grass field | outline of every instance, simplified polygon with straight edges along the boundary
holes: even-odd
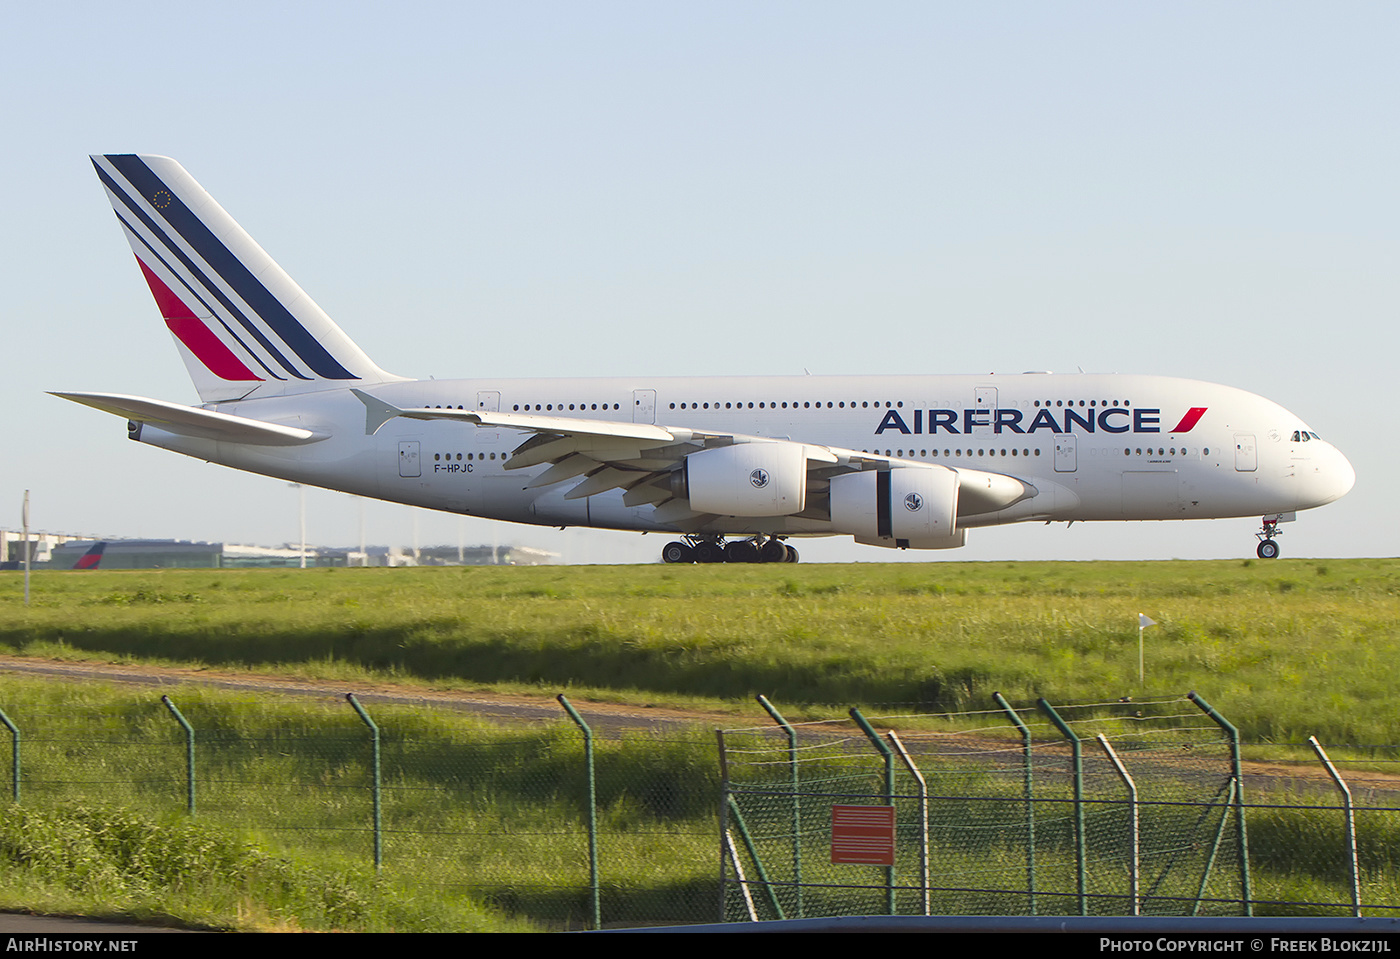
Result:
[[[0,802],[0,908],[61,912],[207,928],[372,931],[523,931],[587,927],[589,917],[584,748],[580,734],[566,721],[500,726],[447,710],[375,705],[383,752],[384,869],[373,869],[370,736],[345,703],[211,690],[192,685],[168,690],[197,731],[198,815],[186,815],[185,740],[154,689],[100,683],[0,677],[0,703],[23,730],[21,803]],[[717,916],[716,818],[720,779],[714,735],[701,731],[608,738],[597,744],[603,922],[621,925],[709,921]],[[931,814],[938,872],[937,913],[995,914],[1025,910],[1025,817],[1018,749],[962,751],[913,731],[907,740],[939,798]],[[1220,818],[1198,803],[1220,798],[1229,756],[1183,729],[1189,752],[1172,747],[1170,730],[1156,730],[1150,743],[1128,736],[1116,739],[1144,790],[1143,849],[1153,896],[1193,897]],[[1341,817],[1326,796],[1251,787],[1250,843],[1257,913],[1345,915],[1348,890]],[[880,871],[826,865],[823,837],[831,796],[878,795],[881,766],[875,752],[821,737],[802,750],[803,832],[809,838],[807,915],[883,911]],[[788,773],[781,738],[730,734],[728,772],[774,880],[788,877],[790,809],[781,795]],[[1074,912],[1074,857],[1062,755],[1042,754],[1037,762],[1039,911]],[[1091,895],[1094,915],[1122,910],[1126,826],[1120,787],[1090,757],[1088,822]],[[1400,905],[1400,815],[1369,794],[1358,826],[1367,914],[1385,916]],[[918,812],[911,778],[900,777],[901,882],[914,877]],[[1228,844],[1207,895],[1229,898],[1238,892]],[[918,893],[903,890],[900,910],[919,912]],[[0,784],[8,792],[8,749],[0,746]],[[1232,914],[1239,907],[1206,902],[1206,912]],[[1156,897],[1153,909],[1182,909]]]
[[[998,689],[1020,706],[1040,696],[1061,704],[1199,691],[1257,743],[1399,744],[1400,563],[1395,559],[1196,563],[964,563],[787,567],[483,568],[45,573],[34,576],[32,606],[22,605],[20,576],[0,576],[0,651],[35,657],[172,664],[270,674],[569,695],[574,699],[701,707],[731,714],[739,726],[763,722],[751,698],[764,692],[791,717],[836,715],[855,703],[873,713],[985,709]],[[581,912],[577,894],[532,887],[521,856],[552,880],[581,873],[579,804],[559,798],[581,747],[567,724],[512,732],[407,714],[386,721],[398,765],[393,818],[427,836],[472,836],[477,852],[437,865],[448,846],[402,834],[388,845],[390,867],[379,878],[366,871],[363,731],[342,703],[334,717],[309,718],[315,708],[245,701],[231,712],[220,693],[178,693],[206,748],[222,738],[255,745],[236,763],[209,755],[198,827],[182,823],[178,731],[148,693],[5,679],[0,701],[26,728],[31,793],[0,820],[0,868],[13,905],[82,911],[110,901],[120,912],[226,927],[384,929],[543,928]],[[603,816],[615,850],[637,864],[611,876],[607,900],[618,916],[675,918],[712,900],[714,762],[709,738],[667,747],[620,743],[605,750]],[[1299,854],[1333,817],[1308,825],[1291,813],[1276,826],[1258,819],[1262,893],[1340,900],[1333,841],[1320,844],[1319,867],[1299,868]],[[296,791],[273,787],[306,779],[329,792],[315,804],[313,827],[350,843],[297,854],[297,840],[266,829],[291,814]],[[1373,901],[1392,902],[1396,838],[1370,825],[1368,891]],[[74,782],[87,769],[102,807],[43,794],[42,781]],[[1147,684],[1137,683],[1138,611],[1162,624],[1147,631]],[[434,757],[478,756],[494,773],[468,775]],[[138,734],[166,743],[155,752],[124,752],[123,737]],[[244,878],[230,886],[208,878],[231,869]],[[189,866],[151,872],[161,858]]]
[[[799,716],[859,705],[932,711],[989,708],[998,689],[1014,703],[1087,701],[1198,690],[1256,742],[1400,743],[1400,670],[1400,560],[1248,561],[1117,563],[942,563],[919,565],[370,569],[41,573],[34,577],[32,606],[22,606],[19,575],[0,576],[0,649],[23,655],[114,661],[163,662],[322,678],[354,678],[547,693],[634,703],[695,706],[753,714],[752,697],[761,692]],[[1138,611],[1162,624],[1146,630],[1146,684],[1138,683]]]
[[[344,702],[309,701],[189,687],[170,688],[170,695],[196,730],[197,815],[188,817],[183,734],[153,689],[0,676],[0,703],[23,731],[20,803],[0,802],[0,907],[227,929],[334,929],[348,931],[518,931],[585,927],[588,921],[587,775],[582,737],[569,721],[501,726],[449,711],[376,705],[372,710],[382,732],[383,870],[374,869],[372,768],[369,732]],[[715,810],[718,776],[713,735],[696,731],[663,739],[641,735],[602,741],[596,749],[605,920],[635,923],[703,921],[715,916]],[[0,748],[4,799],[10,800],[9,737]]]

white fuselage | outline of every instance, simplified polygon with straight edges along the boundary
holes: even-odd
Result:
[[[968,528],[1035,520],[1162,520],[1256,515],[1263,519],[1259,556],[1276,557],[1276,522],[1342,496],[1355,481],[1349,462],[1287,409],[1248,392],[1189,380],[1123,375],[910,376],[409,380],[381,369],[174,159],[154,155],[103,154],[91,159],[162,317],[205,406],[198,408],[125,394],[65,392],[56,395],[125,418],[131,438],[243,470],[415,506],[530,524],[674,532],[685,538],[662,549],[667,562],[795,562],[796,550],[781,540],[792,535],[851,535],[859,543],[898,548],[945,549],[963,545]]]
[[[1002,509],[957,517],[962,528],[1035,520],[1159,520],[1280,514],[1327,504],[1351,489],[1355,474],[1344,456],[1288,410],[1254,393],[1202,382],[1154,376],[1021,374],[974,376],[881,376],[699,377],[435,380],[386,383],[372,388],[376,398],[402,408],[444,408],[529,413],[565,418],[649,423],[863,451],[905,462],[1010,475],[1032,487],[1035,494]],[[325,438],[307,445],[281,447],[222,442],[169,433],[147,422],[135,437],[141,441],[240,469],[404,504],[522,523],[648,531],[678,528],[656,518],[653,504],[626,506],[620,489],[566,500],[570,481],[532,489],[544,466],[507,471],[508,456],[529,437],[525,432],[438,420],[391,419],[369,436],[364,405],[345,388],[206,406],[249,419],[312,430]],[[810,511],[800,515],[714,518],[698,533],[816,535],[844,532]]]

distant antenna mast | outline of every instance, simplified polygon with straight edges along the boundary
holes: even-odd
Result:
[[[307,568],[306,555],[306,506],[305,489],[302,483],[289,483],[288,486],[299,491],[299,516],[300,560],[299,565],[301,569]]]

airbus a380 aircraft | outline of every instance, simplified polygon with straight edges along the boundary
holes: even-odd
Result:
[[[1277,523],[1345,495],[1356,477],[1346,458],[1295,415],[1262,397],[1224,386],[1164,377],[1117,375],[847,376],[410,380],[379,369],[177,162],[159,156],[109,155],[91,158],[203,403],[197,407],[126,395],[95,393],[54,394],[127,418],[129,438],[234,468],[394,502],[514,522],[676,533],[662,553],[667,562],[797,561],[790,536],[851,535],[860,543],[896,548],[939,549],[962,546],[969,528],[1027,521],[1150,520],[1263,516],[1257,555],[1277,557]]]

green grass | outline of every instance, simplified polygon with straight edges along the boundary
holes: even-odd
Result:
[[[190,687],[169,692],[196,730],[197,816],[187,817],[184,735],[155,692],[96,683],[0,678],[0,703],[22,730],[22,802],[0,806],[0,907],[100,915],[199,927],[429,931],[459,931],[582,928],[588,922],[587,784],[582,738],[568,721],[501,728],[457,713],[400,707],[371,709],[382,730],[383,869],[373,869],[371,749],[368,731],[347,705],[242,695]],[[697,734],[666,741],[641,736],[599,743],[596,758],[606,919],[673,923],[714,918],[714,813],[718,784],[713,735]],[[5,739],[3,779],[7,799],[10,747]]]
[[[177,686],[168,692],[197,730],[198,815],[185,816],[184,737],[154,690],[104,684],[0,677],[0,705],[22,728],[22,803],[0,805],[0,906],[207,928],[439,931],[582,928],[588,922],[585,780],[581,736],[566,722],[501,727],[446,710],[371,706],[382,733],[384,869],[372,869],[369,733],[347,705]],[[662,738],[636,735],[597,743],[604,921],[623,925],[714,919],[719,768],[713,735],[699,732]],[[938,893],[938,912],[992,913],[1025,910],[1024,806],[1017,748],[970,754],[966,737],[946,739],[927,721],[904,737],[937,796],[931,821],[937,884],[983,891]],[[1227,753],[1191,730],[1163,726],[1137,740],[1110,732],[1149,802],[1216,802],[1216,807],[1151,805],[1144,809],[1144,850],[1158,895],[1193,897],[1220,820],[1219,799],[1230,772]],[[803,748],[802,788],[815,794],[802,801],[807,853],[808,912],[881,912],[880,872],[825,863],[830,797],[880,793],[880,759],[857,740]],[[1348,901],[1340,812],[1332,809],[1261,808],[1249,812],[1257,899],[1305,897],[1335,904]],[[728,735],[730,776],[773,879],[787,878],[789,806],[770,791],[787,783],[786,747],[772,733]],[[1073,846],[1063,748],[1038,751],[1036,832],[1041,912],[1075,910],[1073,900],[1050,895],[1074,890]],[[1091,893],[1125,896],[1125,816],[1121,789],[1095,751],[1089,761]],[[1367,807],[1359,822],[1365,902],[1400,904],[1400,815]],[[1336,803],[1327,792],[1267,793],[1251,788],[1249,801],[1302,807]],[[1238,892],[1229,833],[1207,894],[1229,898]],[[916,875],[911,831],[897,871],[906,883]],[[8,744],[0,739],[0,789],[8,789]],[[917,806],[903,798],[899,822],[917,822]],[[1120,900],[1093,901],[1092,913],[1113,913]],[[918,911],[917,894],[901,892],[902,910]],[[1083,720],[1083,736],[1116,721]],[[875,887],[862,892],[836,888],[854,880]],[[908,793],[914,782],[899,772],[896,788]],[[1363,796],[1363,806],[1385,805],[1384,797]]]
[[[6,877],[0,899],[6,908],[189,928],[247,930],[438,931],[523,931],[532,925],[502,915],[480,904],[427,902],[361,868],[336,871],[285,856],[272,855],[255,842],[231,836],[227,830],[172,815],[152,815],[116,805],[72,802],[41,809],[16,804],[0,808],[0,872]]]
[[[758,692],[801,715],[806,703],[815,715],[853,704],[934,711],[991,708],[993,690],[1018,703],[1085,701],[1196,689],[1256,741],[1400,742],[1400,672],[1389,667],[1400,655],[1400,562],[1392,559],[1123,563],[967,563],[786,567],[451,568],[398,570],[198,571],[35,575],[33,606],[22,607],[18,576],[0,578],[0,648],[22,655],[182,664],[324,678],[351,678],[544,693],[566,690],[578,698],[751,711]],[[1136,616],[1141,610],[1163,624],[1147,630],[1147,684],[1138,687]]]
[[[792,718],[830,716],[858,703],[871,715],[989,709],[997,689],[1020,706],[1041,695],[1058,705],[1197,690],[1256,743],[1298,743],[1310,734],[1359,761],[1384,759],[1376,744],[1399,744],[1400,560],[1198,563],[971,563],[788,567],[503,568],[35,574],[32,607],[22,606],[20,577],[0,575],[0,652],[78,660],[157,663],[273,674],[549,694],[564,690],[586,711],[587,699],[708,708],[735,714],[734,726],[766,723],[751,697],[764,692]],[[0,829],[75,837],[105,818],[134,834],[171,832],[193,848],[213,844],[243,862],[233,888],[193,877],[142,874],[139,854],[72,866],[69,880],[52,864],[75,852],[0,854],[0,903],[67,912],[101,909],[219,928],[570,928],[587,917],[578,734],[564,723],[509,729],[413,710],[373,709],[385,731],[386,869],[375,878],[368,870],[366,730],[344,705],[294,704],[183,688],[173,695],[200,733],[199,827],[217,834],[181,833],[183,747],[178,728],[153,695],[79,683],[2,681],[0,704],[26,731],[25,814],[54,816]],[[605,921],[711,919],[714,896],[714,739],[701,734],[677,743],[623,742],[600,744],[600,791],[605,829]],[[1308,895],[1342,902],[1333,813],[1263,816],[1253,836],[1261,899]],[[1363,868],[1371,901],[1400,902],[1388,814],[1370,815]],[[1137,612],[1163,624],[1147,631],[1147,688],[1137,684]],[[962,858],[1014,870],[1016,852],[991,845]],[[1110,723],[1104,710],[1069,711],[1071,720]],[[1133,722],[1105,727],[1117,743]],[[359,897],[352,910],[337,899],[348,888]],[[968,720],[1008,732],[1004,720]]]

